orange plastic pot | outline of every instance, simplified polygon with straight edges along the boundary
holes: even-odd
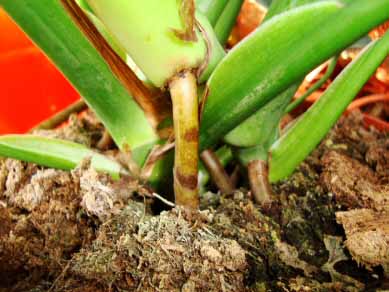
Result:
[[[22,133],[27,131],[35,125],[62,109],[79,98],[79,94],[75,91],[69,83],[47,58],[25,35],[7,15],[0,7],[0,134],[11,133]]]

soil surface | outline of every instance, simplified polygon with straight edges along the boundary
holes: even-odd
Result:
[[[201,211],[189,213],[177,207],[154,215],[153,200],[144,195],[144,187],[130,177],[114,181],[107,175],[94,172],[87,160],[70,172],[44,168],[10,159],[0,159],[0,291],[59,291],[63,292],[144,291],[178,292],[213,291],[234,292],[279,291],[384,291],[389,286],[389,245],[389,136],[372,129],[364,128],[361,115],[357,112],[342,118],[327,137],[288,180],[272,186],[276,197],[272,205],[264,209],[255,204],[250,193],[242,189],[229,196],[207,193],[202,196]],[[115,156],[115,150],[107,142],[101,148],[101,140],[106,139],[103,128],[90,113],[78,118],[72,117],[67,126],[55,131],[39,131],[38,134],[72,140],[104,151],[108,155]]]

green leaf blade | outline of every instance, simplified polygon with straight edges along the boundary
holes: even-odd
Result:
[[[215,26],[219,18],[226,6],[229,1],[227,0],[196,0],[196,8],[207,17],[209,21],[212,26]]]
[[[235,47],[216,69],[208,82],[209,94],[203,111],[200,142],[201,149],[205,149],[215,145],[220,138],[250,116],[272,98],[305,76],[308,72],[364,35],[371,29],[389,18],[389,0],[373,1],[356,0],[342,9],[338,9],[338,2],[325,1],[300,7],[273,18],[262,26],[242,43]],[[304,17],[319,17],[323,10],[315,9],[327,4],[329,10],[338,10],[324,21],[315,26],[307,27],[303,30],[297,24],[302,22]],[[299,37],[290,41],[291,35]],[[294,31],[291,26],[300,28]]]
[[[120,148],[129,147],[133,148],[157,140],[157,136],[141,109],[114,75],[104,60],[66,13],[59,1],[45,0],[17,0],[0,0],[0,4],[29,36],[45,53],[51,59],[78,91],[104,124],[116,143]]]
[[[275,134],[277,131],[279,122],[283,115],[286,107],[297,90],[299,86],[294,85],[270,101],[257,112],[242,123],[224,137],[224,141],[229,144],[238,147],[252,147],[256,145],[261,145],[266,148],[269,141],[274,142]]]
[[[121,174],[125,174],[127,173],[119,164],[100,154],[89,149],[83,145],[68,141],[32,135],[6,135],[0,137],[0,156],[16,159],[58,169],[69,170],[73,169],[85,159],[90,158],[92,167],[99,171],[110,173],[113,178],[119,178]]]
[[[226,44],[235,24],[240,11],[244,1],[242,0],[229,0],[229,1],[224,10],[220,16],[215,26],[215,33],[219,41],[223,46]]]
[[[286,177],[292,173],[299,163],[303,161],[317,145],[335,123],[344,111],[378,67],[384,60],[389,53],[389,32],[380,40],[373,43],[352,62],[346,68],[338,77],[314,105],[300,118],[292,128],[273,145],[271,149],[271,159],[269,177],[271,182],[276,182]]]

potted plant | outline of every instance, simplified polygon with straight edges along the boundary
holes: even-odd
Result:
[[[63,0],[59,1],[0,0],[0,4],[63,73],[104,126],[100,139],[105,141],[111,137],[115,145],[109,153],[70,141],[33,135],[6,135],[0,137],[0,155],[56,169],[71,171],[73,183],[89,190],[77,206],[100,221],[95,240],[70,256],[70,282],[63,281],[61,290],[78,276],[87,281],[85,286],[106,289],[108,283],[118,290],[140,287],[149,291],[202,291],[208,289],[231,291],[247,291],[265,286],[282,288],[271,279],[277,276],[296,279],[298,269],[306,282],[314,273],[315,282],[326,273],[336,282],[335,263],[348,259],[341,250],[341,239],[325,235],[307,239],[311,249],[315,243],[331,257],[327,260],[322,253],[317,261],[290,233],[286,244],[282,237],[293,224],[290,215],[301,216],[302,203],[277,196],[280,184],[288,185],[288,178],[326,136],[389,53],[389,37],[387,33],[369,43],[350,64],[335,77],[317,102],[282,131],[279,126],[282,118],[333,76],[339,54],[389,18],[389,1],[273,1],[261,25],[257,29],[231,49],[226,51],[226,44],[242,5],[243,1],[182,0],[148,1]],[[256,207],[235,193],[234,200],[241,198],[244,208],[229,216],[230,223],[219,221],[223,212],[230,213],[228,204],[215,213],[215,220],[199,211],[200,199],[205,200],[210,178],[222,193],[232,195],[236,190],[236,179],[230,177],[225,167],[238,164],[248,182],[241,178],[239,186],[248,186]],[[127,191],[135,180],[138,186],[131,191],[161,201],[175,210],[153,217],[127,198],[125,204],[117,208],[115,190],[117,184]],[[306,75],[329,58],[328,72],[309,92],[296,101],[291,102]],[[253,257],[260,261],[267,260],[270,267],[253,275],[254,281],[243,280],[257,268],[247,268],[247,247],[260,244]],[[246,221],[255,225],[255,232],[264,232],[263,239],[245,242],[241,237],[251,234],[246,224],[240,234],[222,236]],[[84,180],[89,165],[93,170],[111,175],[89,186]],[[385,265],[385,261],[365,259],[350,244],[349,251],[367,266]],[[322,165],[334,169],[333,159],[349,164],[348,159],[329,153]],[[335,181],[323,170],[323,182],[330,191]],[[335,219],[335,206],[326,201],[324,205],[329,211],[328,218]],[[155,258],[173,258],[166,271]],[[361,288],[360,283],[341,276],[339,282]],[[351,234],[343,214],[337,214],[338,222],[345,226],[347,235]],[[196,226],[202,220],[216,231]],[[244,209],[241,222],[233,217]],[[378,193],[384,193],[385,186],[380,183]],[[334,187],[342,203],[342,191]],[[285,214],[284,207],[298,210]],[[179,256],[183,262],[174,263],[174,256]],[[203,262],[207,268],[200,270],[198,264]],[[344,203],[350,208],[363,206]],[[189,259],[189,270],[183,264]],[[141,271],[137,275],[135,262]],[[174,191],[175,200],[168,196]],[[175,229],[168,226],[176,221]],[[309,233],[308,226],[301,233]],[[107,253],[108,259],[99,258]],[[144,267],[141,258],[148,262]],[[61,286],[54,282],[52,288]]]

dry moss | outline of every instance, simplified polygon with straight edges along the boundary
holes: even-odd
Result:
[[[212,220],[207,213],[196,213],[188,214],[178,209],[163,213],[159,216],[151,217],[144,214],[142,205],[131,205],[101,227],[98,238],[94,242],[91,249],[85,249],[75,256],[71,272],[78,276],[82,276],[89,280],[99,281],[108,286],[112,285],[118,288],[142,291],[245,291],[244,272],[247,266],[245,252],[236,241],[222,238],[212,233],[207,227],[207,221]]]

